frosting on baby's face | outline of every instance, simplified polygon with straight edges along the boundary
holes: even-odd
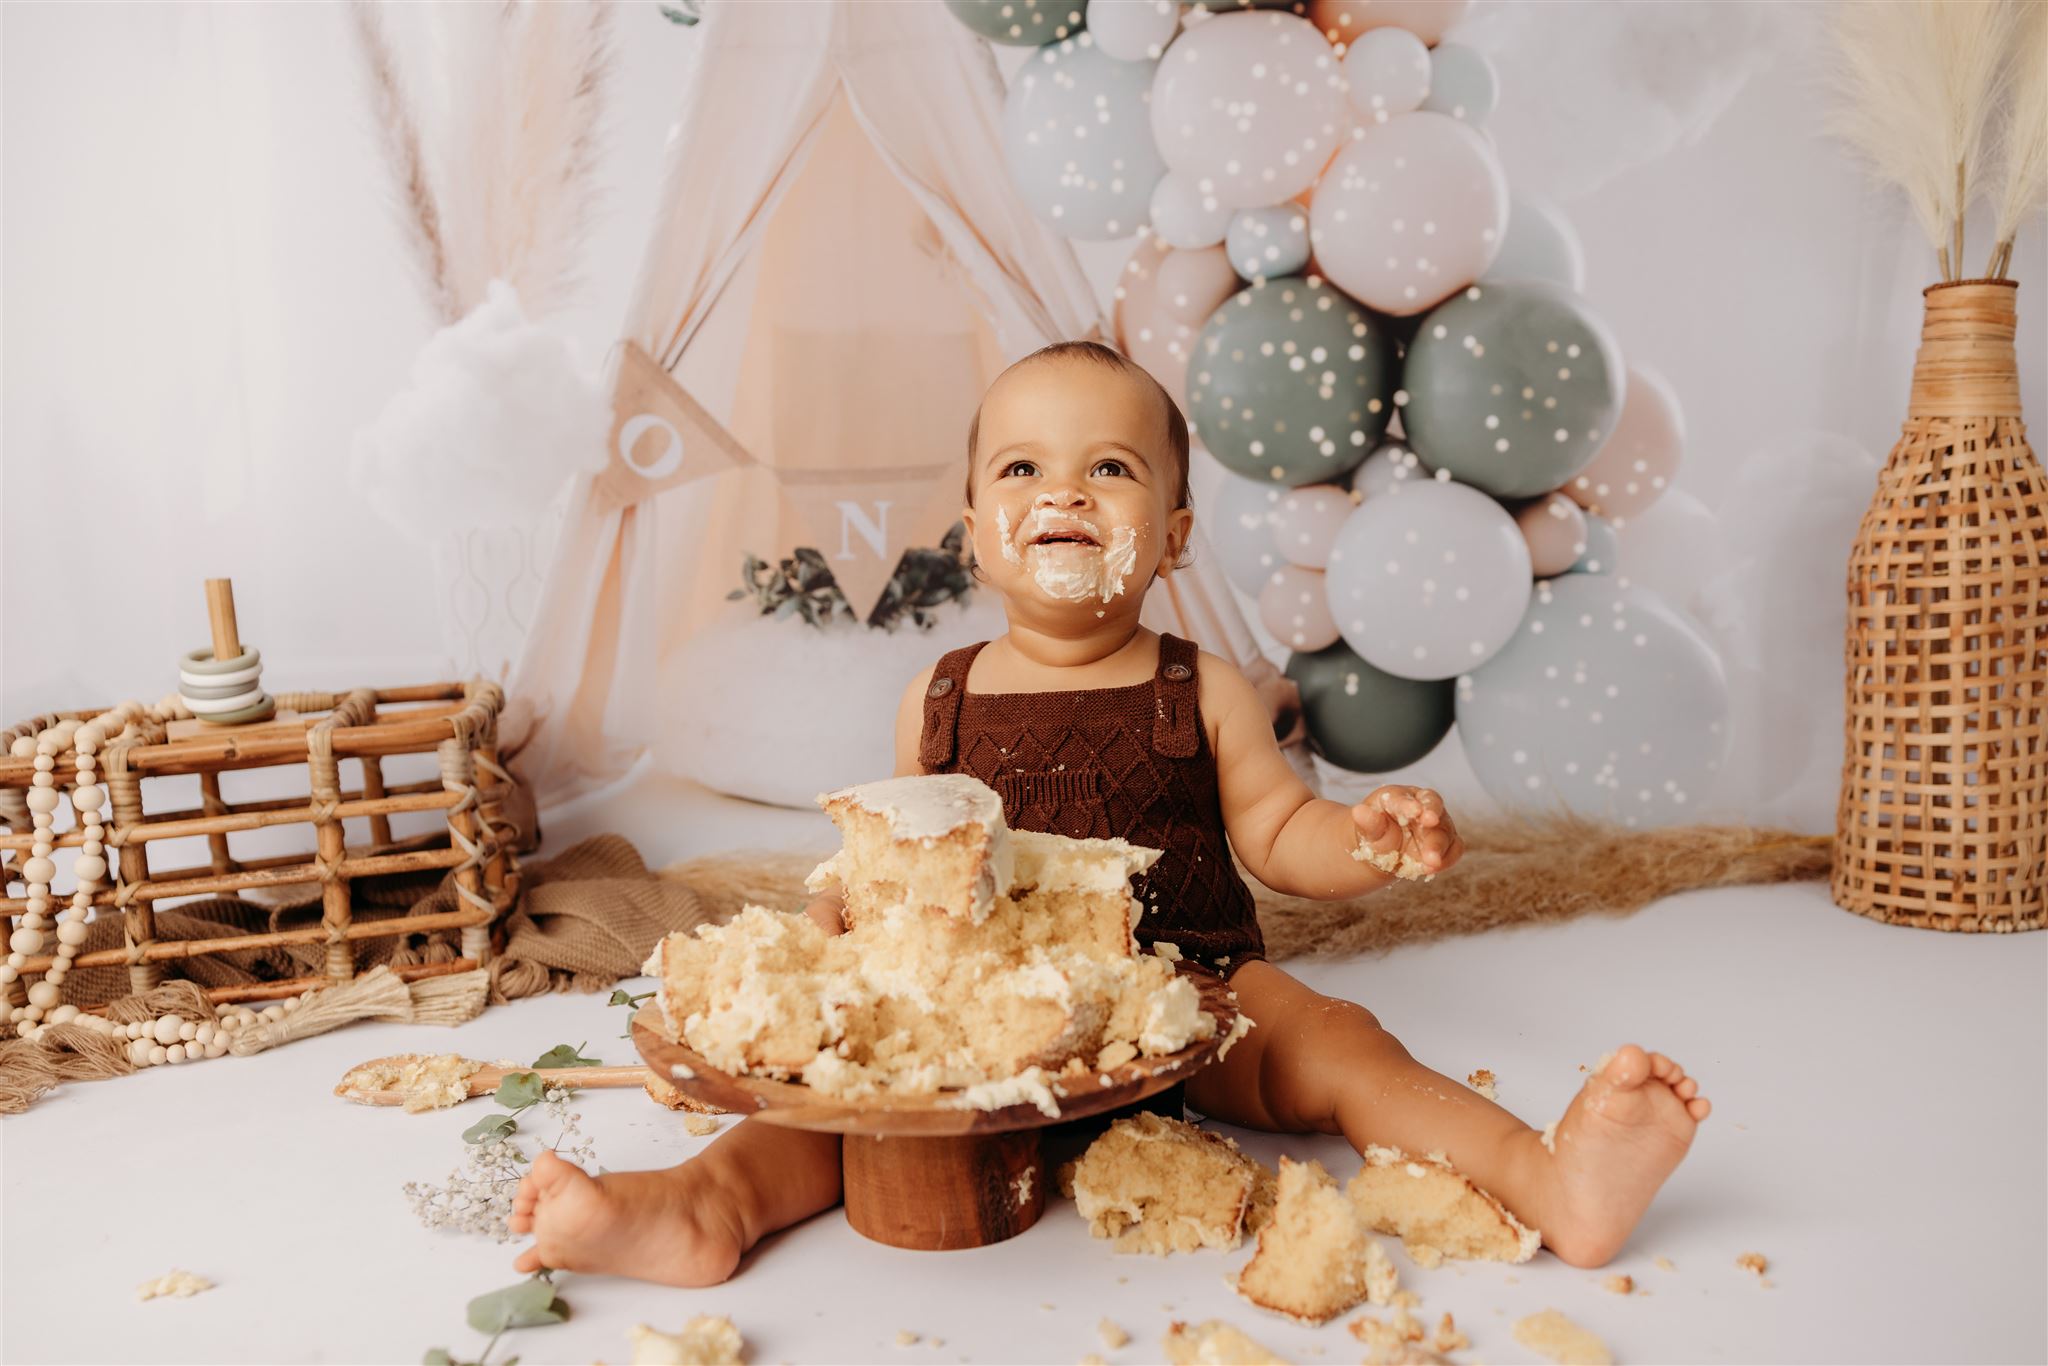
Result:
[[[1016,368],[1003,377],[984,400],[976,460],[974,502],[965,515],[983,575],[1013,609],[1027,604],[1042,612],[1084,611],[1090,621],[1112,610],[1135,612],[1157,569],[1183,546],[1192,514],[1173,508],[1181,473],[1164,443],[1156,396],[1138,381],[1100,364],[1074,360],[1050,360]]]

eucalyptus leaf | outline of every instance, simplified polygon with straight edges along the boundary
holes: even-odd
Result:
[[[496,1114],[488,1117],[465,1129],[462,1136],[466,1143],[479,1144],[494,1141],[508,1136],[517,1131],[517,1123],[510,1114]]]
[[[467,1305],[467,1323],[478,1333],[494,1334],[513,1329],[563,1322],[568,1316],[568,1306],[556,1297],[556,1290],[551,1282],[536,1277],[474,1298]]]
[[[455,1366],[454,1359],[446,1349],[437,1347],[428,1350],[423,1356],[421,1366]]]
[[[608,1006],[632,1005],[632,999],[624,988],[615,988],[608,1001]],[[731,596],[744,596],[736,590]]]
[[[517,1110],[540,1102],[546,1086],[536,1073],[528,1071],[507,1074],[493,1096],[496,1102],[510,1109]]]
[[[537,1059],[533,1066],[539,1068],[597,1067],[603,1065],[600,1059],[582,1056],[579,1050],[588,1045],[586,1041],[574,1047],[564,1044],[554,1047]]]

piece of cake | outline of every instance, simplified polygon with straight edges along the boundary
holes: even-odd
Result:
[[[1496,1075],[1489,1069],[1480,1068],[1475,1070],[1468,1075],[1467,1084],[1476,1092],[1489,1100],[1497,1100]]]
[[[1447,1257],[1522,1262],[1534,1256],[1540,1245],[1540,1234],[1522,1225],[1498,1200],[1472,1183],[1437,1152],[1416,1159],[1396,1148],[1368,1145],[1361,1169],[1348,1186],[1349,1195],[1368,1227],[1401,1238],[1410,1255],[1420,1263],[1431,1255],[1422,1248]]]
[[[1368,1348],[1367,1366],[1423,1366],[1427,1363],[1445,1363],[1450,1360],[1443,1353],[1453,1349],[1434,1343],[1425,1343],[1422,1326],[1404,1309],[1398,1309],[1391,1320],[1383,1321],[1371,1315],[1363,1315],[1347,1325],[1348,1331]],[[1466,1345],[1461,1334],[1456,1334],[1458,1345]]]
[[[1546,1309],[1540,1313],[1522,1318],[1513,1325],[1513,1336],[1519,1344],[1563,1366],[1612,1366],[1613,1357],[1602,1340],[1555,1309]]]
[[[1093,1237],[1115,1239],[1117,1250],[1162,1255],[1205,1248],[1230,1249],[1239,1246],[1261,1167],[1227,1137],[1147,1111],[1115,1121],[1071,1168],[1070,1191]]]
[[[710,1115],[730,1113],[725,1109],[697,1099],[656,1074],[650,1070],[643,1084],[646,1093],[657,1103],[672,1111],[680,1111],[700,1115]]]
[[[138,1301],[146,1301],[161,1297],[187,1298],[214,1288],[214,1283],[199,1275],[180,1269],[175,1269],[165,1275],[139,1284],[136,1292]]]
[[[1277,1202],[1271,1221],[1258,1237],[1257,1252],[1239,1273],[1235,1285],[1240,1295],[1256,1305],[1317,1325],[1367,1299],[1384,1304],[1396,1287],[1396,1275],[1386,1255],[1350,1202],[1318,1161],[1299,1162],[1283,1157],[1279,1165]]]
[[[1124,842],[1007,831],[993,790],[963,775],[929,775],[849,788],[820,799],[842,831],[843,848],[812,874],[814,890],[837,884],[846,898],[848,932],[831,936],[804,914],[747,906],[730,922],[667,937],[643,969],[661,978],[660,1005],[667,1028],[719,1070],[795,1081],[838,1097],[945,1092],[947,1104],[991,1110],[1028,1103],[1056,1117],[1063,1077],[1108,1073],[1137,1059],[1171,1054],[1217,1034],[1216,1017],[1201,1008],[1200,991],[1170,961],[1134,952],[1139,907],[1129,882],[1160,855]]]
[[[677,1334],[666,1334],[639,1323],[628,1331],[633,1353],[632,1366],[745,1366],[744,1340],[728,1317],[701,1314],[689,1320]]]
[[[1010,889],[1014,858],[999,796],[988,786],[967,775],[943,774],[893,778],[824,794],[818,800],[840,830],[842,851],[815,869],[805,884],[814,893],[839,884],[845,899],[845,920],[851,929],[895,906],[932,911],[976,924],[988,918],[997,897]]]
[[[342,1080],[341,1089],[345,1094],[393,1090],[403,1094],[403,1108],[408,1114],[453,1106],[469,1098],[467,1079],[485,1066],[482,1062],[451,1053],[430,1055],[404,1054],[376,1060],[351,1070]]]
[[[1229,1323],[1211,1319],[1196,1325],[1177,1322],[1171,1324],[1164,1340],[1166,1360],[1176,1366],[1289,1366],[1288,1362]]]
[[[1434,870],[1427,864],[1407,853],[1405,839],[1399,848],[1383,851],[1375,851],[1361,833],[1351,855],[1354,860],[1368,862],[1400,879],[1427,881],[1433,880]],[[1409,828],[1408,822],[1390,812],[1389,816],[1403,832],[1404,836]]]

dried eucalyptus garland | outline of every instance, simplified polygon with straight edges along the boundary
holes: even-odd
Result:
[[[967,599],[974,587],[964,525],[956,521],[936,548],[916,547],[905,550],[890,581],[867,619],[868,627],[892,631],[906,619],[923,631],[938,623],[937,610],[947,602]],[[813,627],[822,627],[836,620],[857,621],[856,614],[839,588],[823,555],[812,547],[798,547],[774,566],[750,553],[743,561],[742,586],[728,593],[728,600],[754,599],[761,614],[780,619],[796,615]]]

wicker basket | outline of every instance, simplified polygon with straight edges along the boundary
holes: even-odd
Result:
[[[502,810],[516,790],[496,757],[496,721],[504,698],[497,685],[479,681],[382,690],[280,694],[274,719],[220,728],[196,721],[141,722],[101,752],[111,809],[108,851],[118,853],[117,876],[92,897],[96,915],[122,917],[124,947],[79,954],[75,969],[126,965],[133,992],[159,985],[168,965],[199,956],[290,944],[325,945],[320,975],[208,991],[214,1001],[277,998],[353,977],[353,941],[459,928],[462,956],[452,962],[398,968],[405,980],[486,966],[491,956],[491,926],[516,900],[519,871]],[[234,897],[309,884],[321,889],[322,923],[309,928],[186,940],[159,938],[154,903],[208,896]],[[0,733],[0,828],[0,859],[0,927],[27,905],[12,889],[32,840],[26,797],[34,772],[31,760],[6,756],[7,744],[62,719],[52,714]],[[444,913],[363,920],[352,913],[351,882],[431,870],[454,870],[458,909]],[[292,825],[311,826],[316,847],[310,852],[244,859],[230,851],[229,836]],[[222,798],[223,773],[274,768],[305,795],[241,802]],[[197,775],[201,801],[197,809],[163,810],[153,780]],[[403,755],[433,756],[439,776],[423,781],[386,784],[385,763]],[[206,862],[167,868],[160,841],[203,836]],[[407,813],[431,813],[440,819],[428,833],[395,837],[391,820]],[[22,978],[48,970],[51,957],[30,955]],[[354,788],[344,787],[343,761],[353,761],[361,777]],[[75,828],[53,841],[58,849],[77,847],[82,838]],[[345,821],[356,821],[368,841],[349,844]],[[5,989],[18,1005],[24,982]]]
[[[1964,932],[2041,928],[2048,891],[2048,482],[2025,437],[2015,356],[2016,285],[2010,280],[1971,280],[1929,286],[1907,417],[1861,527],[1848,567],[1845,761],[1832,863],[1832,897],[1845,908],[1885,922]]]

